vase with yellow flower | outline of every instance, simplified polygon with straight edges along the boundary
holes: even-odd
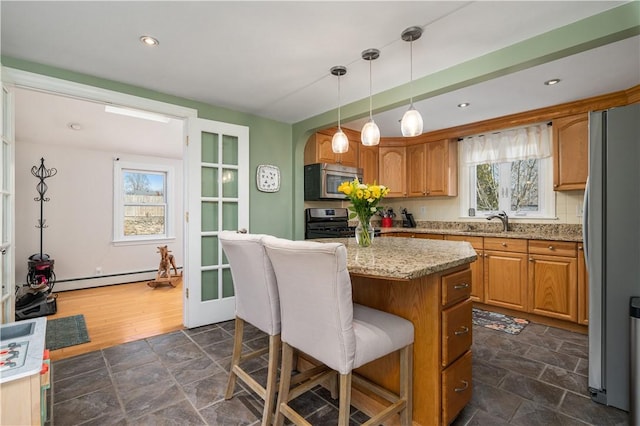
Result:
[[[349,218],[353,219],[357,217],[359,222],[355,231],[355,236],[357,243],[360,247],[369,247],[373,241],[374,235],[374,230],[370,222],[372,217],[383,208],[378,205],[382,198],[388,194],[389,189],[383,185],[371,184],[364,184],[359,182],[358,177],[351,181],[344,181],[338,188],[339,191],[345,194],[353,204],[347,208],[350,210]]]

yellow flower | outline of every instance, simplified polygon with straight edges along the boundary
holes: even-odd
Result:
[[[378,211],[382,209],[378,204],[382,198],[388,194],[389,190],[383,185],[379,185],[375,183],[371,185],[361,183],[357,178],[352,181],[346,181],[341,183],[338,188],[338,191],[344,193],[348,199],[352,202],[352,206],[349,206],[350,213],[350,219],[357,217],[362,222],[368,222],[371,217]]]

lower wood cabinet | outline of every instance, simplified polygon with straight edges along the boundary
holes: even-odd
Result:
[[[527,240],[496,238],[485,238],[484,245],[484,303],[501,307],[523,311],[527,310],[528,287],[527,264],[528,260],[527,249]],[[496,248],[503,249],[496,252]]]
[[[577,322],[577,304],[578,300],[577,287],[577,270],[576,243],[549,241],[529,241],[529,312],[574,322]]]

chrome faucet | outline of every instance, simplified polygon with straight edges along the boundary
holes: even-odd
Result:
[[[508,220],[508,216],[505,211],[501,211],[496,214],[491,215],[487,217],[487,220],[490,220],[496,218],[500,219],[503,225],[503,230],[504,232],[508,232],[509,225]]]

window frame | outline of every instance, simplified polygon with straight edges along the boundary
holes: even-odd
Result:
[[[113,236],[113,243],[116,245],[125,245],[130,244],[163,242],[175,240],[175,228],[174,224],[175,206],[175,193],[174,189],[175,171],[173,166],[162,164],[134,162],[114,160],[114,169]],[[124,195],[124,176],[126,172],[161,174],[165,174],[165,230],[164,234],[143,235],[128,236],[124,235],[124,214],[125,208]]]
[[[504,210],[511,218],[532,219],[557,219],[555,204],[555,194],[553,188],[553,159],[551,157],[537,159],[539,168],[538,173],[538,183],[539,205],[538,212],[519,212],[511,211],[510,206],[510,195],[499,197],[499,210]],[[478,212],[476,204],[476,176],[475,169],[478,164],[470,165],[465,165],[462,160],[462,150],[460,150],[460,159],[459,163],[460,177],[460,182],[467,182],[460,194],[460,216],[466,218],[473,218],[475,217],[484,218],[496,212]],[[475,216],[470,216],[469,212],[472,207],[475,211]],[[496,163],[499,164],[509,164],[515,161]],[[503,188],[504,182],[501,182],[500,187]],[[506,169],[508,166],[501,166]]]

